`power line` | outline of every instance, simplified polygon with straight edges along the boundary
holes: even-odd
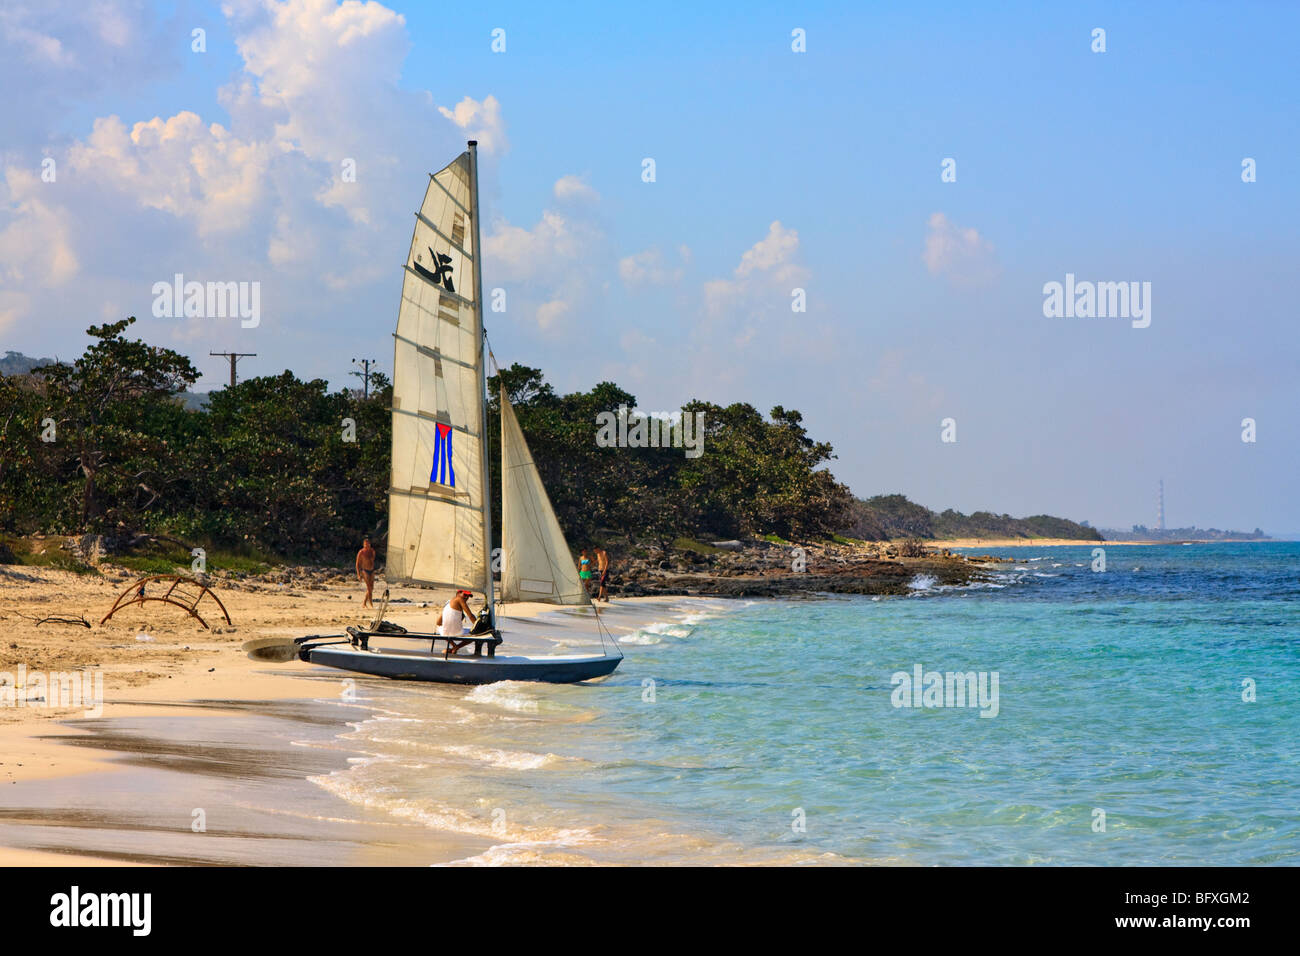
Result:
[[[377,360],[367,359],[359,359],[353,358],[352,363],[361,365],[363,369],[363,373],[361,376],[363,380],[363,399],[368,400],[368,390],[370,375],[370,367],[377,364]],[[358,373],[353,372],[354,375]]]
[[[239,358],[246,357],[255,357],[258,353],[245,353],[213,352],[210,351],[210,356],[219,356],[228,358],[230,366],[230,387],[234,388],[236,384],[236,367]]]

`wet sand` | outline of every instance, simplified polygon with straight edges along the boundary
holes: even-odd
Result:
[[[244,702],[214,701],[175,706],[167,716],[120,717],[68,722],[70,733],[59,738],[61,747],[109,755],[111,770],[46,778],[0,789],[0,842],[18,852],[0,854],[4,865],[63,864],[88,857],[105,863],[217,865],[422,865],[465,858],[489,849],[490,839],[438,832],[350,805],[313,784],[309,778],[344,768],[355,754],[341,747],[336,739],[359,714],[335,702],[303,701]]]
[[[13,681],[20,663],[31,673],[102,668],[104,681],[103,713],[89,718],[81,707],[53,707],[35,691],[26,706],[0,706],[0,866],[79,864],[425,865],[481,857],[496,842],[486,836],[440,831],[349,803],[310,781],[365,757],[338,738],[373,710],[351,697],[363,677],[299,663],[270,664],[248,660],[240,645],[251,638],[336,632],[371,615],[360,610],[360,589],[344,578],[307,587],[248,582],[217,587],[234,623],[204,613],[213,629],[207,631],[180,609],[158,604],[129,608],[101,627],[97,620],[130,580],[43,569],[0,567],[0,620],[6,637],[0,647],[0,680]],[[556,628],[535,620],[510,635],[511,649],[523,653],[571,652],[595,640],[594,618],[587,609],[556,644]],[[442,594],[414,589],[394,589],[387,619],[411,627],[428,627]],[[656,599],[625,599],[610,606],[609,618],[631,628],[657,608]],[[94,628],[34,623],[32,617],[83,612]],[[552,609],[540,604],[508,607],[508,616],[522,622]]]

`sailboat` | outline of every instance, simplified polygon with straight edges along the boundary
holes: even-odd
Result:
[[[383,620],[388,591],[369,627],[347,627],[347,634],[297,638],[280,658],[269,640],[249,642],[262,647],[261,659],[290,659],[393,678],[468,684],[521,680],[569,683],[610,675],[623,659],[617,645],[598,656],[513,656],[496,653],[505,639],[497,626],[492,551],[493,516],[487,435],[487,343],[483,323],[477,143],[470,140],[467,151],[429,179],[403,271],[403,285],[394,346],[391,472],[386,572],[388,583],[483,593],[486,604],[473,633],[447,637],[437,633],[415,633]],[[504,387],[500,394],[502,481],[501,599],[575,606],[591,603]],[[605,632],[597,617],[604,651]]]

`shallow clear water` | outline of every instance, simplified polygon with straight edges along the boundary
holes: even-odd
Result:
[[[928,864],[1294,864],[1300,862],[1300,544],[1266,543],[1106,548],[1107,571],[1092,571],[1092,547],[995,550],[1016,560],[994,570],[998,585],[876,600],[860,597],[788,602],[682,602],[680,611],[626,640],[627,659],[612,678],[600,684],[564,687],[509,683],[474,689],[365,682],[363,691],[377,713],[347,737],[370,756],[318,782],[348,799],[435,827],[492,835],[501,842],[479,862],[879,862]],[[980,717],[981,707],[897,707],[893,674],[930,671],[998,674],[996,717]],[[1244,681],[1254,681],[1255,702],[1243,701]]]

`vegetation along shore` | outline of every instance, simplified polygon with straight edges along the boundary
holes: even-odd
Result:
[[[369,373],[366,389],[330,391],[324,380],[302,381],[290,372],[245,380],[197,401],[186,391],[199,377],[188,356],[129,337],[130,318],[88,329],[93,344],[77,360],[28,368],[12,362],[0,382],[0,564],[42,565],[95,574],[101,563],[140,574],[191,573],[220,583],[318,573],[346,566],[362,537],[384,542],[389,468],[391,386],[381,373]],[[751,405],[689,401],[682,411],[703,413],[705,454],[690,458],[674,447],[622,449],[594,441],[596,416],[622,406],[636,408],[636,397],[609,381],[584,392],[558,395],[539,370],[515,364],[493,376],[489,395],[505,387],[565,533],[575,548],[601,543],[612,553],[614,591],[625,594],[777,595],[804,592],[903,594],[920,574],[944,585],[978,580],[980,562],[924,544],[939,538],[1100,541],[1098,531],[1062,518],[931,511],[897,494],[860,499],[830,471],[834,449],[808,435],[798,411],[777,406],[766,417]],[[498,407],[493,399],[488,431],[496,455]]]

